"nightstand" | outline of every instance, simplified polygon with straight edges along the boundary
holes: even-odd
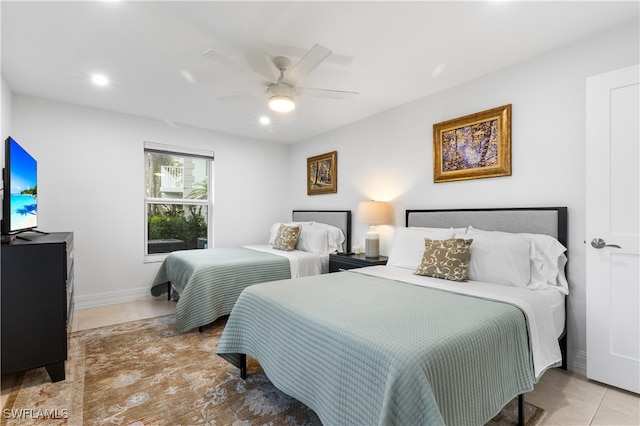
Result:
[[[338,272],[338,271],[364,267],[378,265],[386,265],[388,258],[387,256],[380,256],[376,258],[367,258],[364,254],[330,254],[329,272]]]

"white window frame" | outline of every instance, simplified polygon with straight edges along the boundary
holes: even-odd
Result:
[[[207,210],[207,238],[208,246],[212,248],[213,236],[213,183],[214,151],[184,147],[161,144],[145,141],[143,152],[143,190],[144,200],[143,205],[144,239],[143,243],[144,263],[150,263],[161,262],[171,253],[148,253],[148,208],[149,204],[166,204],[187,205],[206,206]],[[147,197],[146,187],[147,183],[146,168],[146,156],[147,152],[184,156],[188,156],[197,158],[207,160],[207,170],[208,200],[184,199],[173,199],[167,198]]]

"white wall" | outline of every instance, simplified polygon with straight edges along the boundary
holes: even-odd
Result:
[[[287,186],[287,146],[283,145],[240,138],[195,128],[171,127],[163,122],[15,95],[13,99],[13,136],[38,160],[39,182],[39,229],[46,231],[74,231],[76,253],[75,264],[76,306],[81,307],[149,297],[149,287],[160,263],[144,264],[144,166],[143,141],[213,150],[215,154],[214,169],[214,244],[219,247],[266,242],[271,223],[291,218],[286,192],[280,189]]]
[[[4,140],[11,135],[12,125],[13,120],[12,117],[13,112],[12,101],[12,94],[5,82],[4,78],[0,78],[0,137],[2,142],[2,146],[0,149],[0,164],[4,165]],[[0,217],[2,217],[2,212],[0,212]]]
[[[351,209],[355,212],[359,201],[372,199],[392,202],[395,210],[395,226],[404,226],[404,210],[410,208],[458,208],[491,207],[567,206],[569,210],[569,263],[568,272],[571,288],[568,317],[569,349],[569,367],[582,373],[586,372],[585,291],[585,94],[586,77],[639,62],[638,24],[604,34],[402,106],[343,128],[294,145],[290,152],[291,192],[293,207]],[[506,104],[512,104],[512,176],[486,179],[434,184],[432,160],[432,125],[436,123]],[[305,181],[306,157],[338,150],[338,194],[307,196]],[[363,245],[367,225],[353,223],[353,245]],[[393,226],[380,227],[383,255],[387,252],[393,233]]]

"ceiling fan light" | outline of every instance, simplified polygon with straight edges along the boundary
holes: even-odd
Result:
[[[274,95],[269,100],[269,107],[273,110],[277,112],[283,112],[281,113],[289,112],[295,109],[295,103],[292,97],[281,95]]]

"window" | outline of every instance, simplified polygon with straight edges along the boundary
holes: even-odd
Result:
[[[177,148],[145,142],[145,159],[145,255],[152,255],[166,253],[178,250],[207,248],[210,234],[209,227],[212,199],[210,180],[213,158],[213,152]]]

